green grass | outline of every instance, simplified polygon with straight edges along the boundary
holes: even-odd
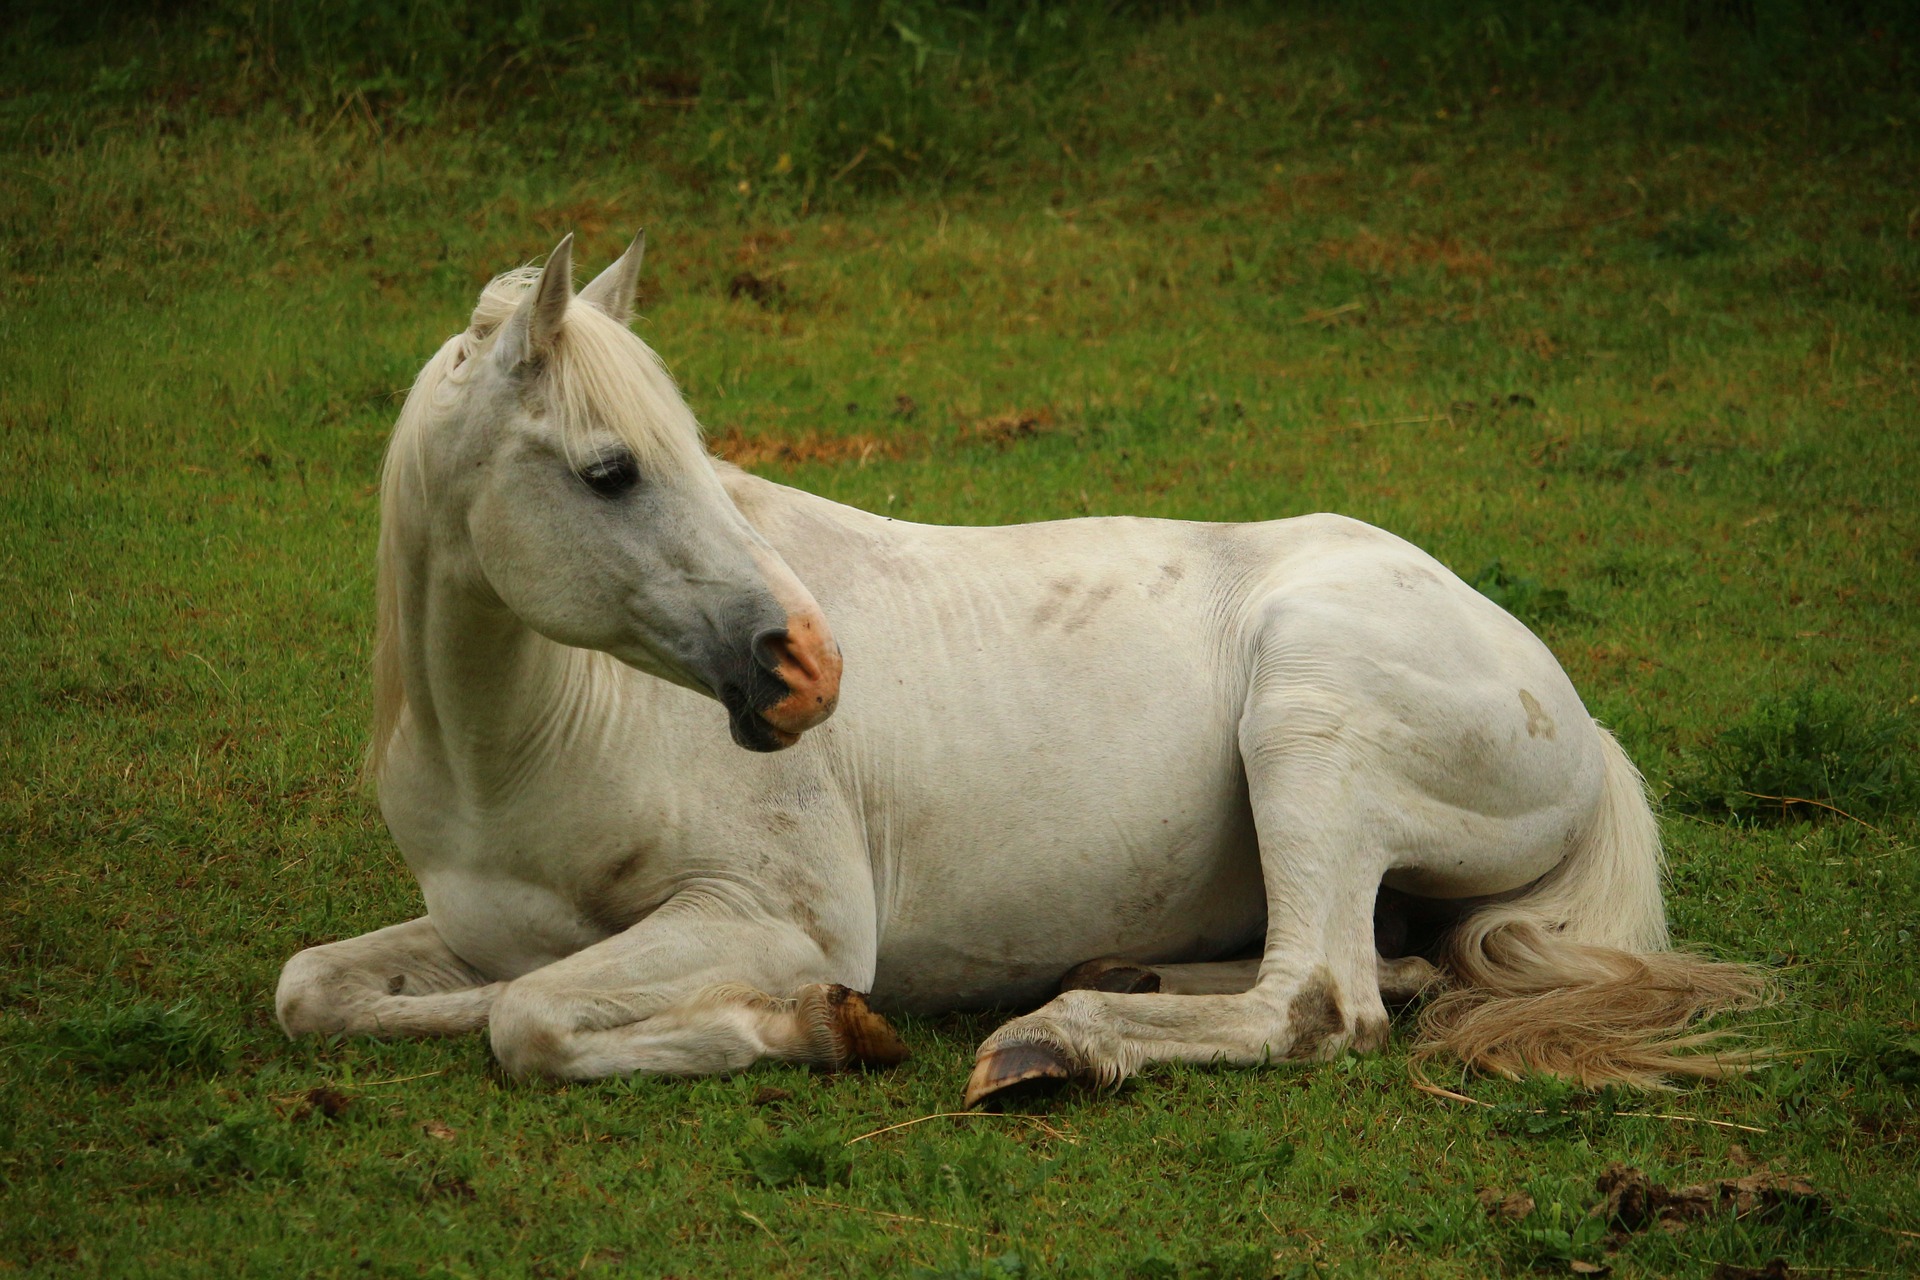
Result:
[[[1912,797],[1920,596],[1920,233],[1912,20],[1755,6],[1595,7],[1234,11],[1082,8],[1022,33],[1023,10],[848,6],[816,21],[780,7],[651,10],[578,40],[592,5],[479,9],[468,27],[397,42],[369,8],[307,30],[274,6],[11,20],[0,80],[0,344],[0,662],[0,1267],[106,1273],[1109,1276],[1518,1275],[1603,1258],[1618,1276],[1710,1276],[1719,1263],[1905,1275],[1920,1267],[1920,878]],[[542,254],[567,229],[596,268],[642,223],[652,232],[640,332],[669,359],[715,439],[770,476],[909,519],[984,523],[1121,512],[1231,521],[1337,509],[1404,534],[1527,614],[1663,795],[1707,772],[1714,797],[1831,782],[1829,810],[1669,812],[1672,917],[1682,943],[1778,967],[1788,999],[1750,1025],[1786,1054],[1767,1072],[1651,1102],[1445,1078],[1486,1108],[1416,1091],[1401,1038],[1377,1057],[1257,1072],[1162,1071],[1026,1119],[935,1119],[845,1145],[862,1134],[953,1108],[987,1017],[905,1022],[916,1058],[890,1074],[822,1076],[769,1067],[733,1079],[556,1086],[503,1080],[482,1042],[287,1044],[270,1018],[277,967],[297,949],[417,914],[419,899],[356,778],[367,715],[375,474],[400,391],[491,273]],[[1677,1186],[1768,1167],[1809,1177],[1825,1207],[1632,1234],[1611,1253],[1583,1217],[1615,1161]],[[797,59],[780,100],[759,58],[838,43],[846,59]],[[1533,1196],[1520,1222],[1481,1208],[1483,1187]]]

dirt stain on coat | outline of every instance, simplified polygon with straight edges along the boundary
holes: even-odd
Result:
[[[1556,733],[1557,726],[1538,701],[1528,690],[1521,689],[1518,696],[1527,714],[1526,730],[1529,737],[1553,739]]]

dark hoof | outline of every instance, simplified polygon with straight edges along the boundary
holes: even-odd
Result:
[[[1160,992],[1162,986],[1160,976],[1151,969],[1128,961],[1111,959],[1098,959],[1079,964],[1061,979],[1060,991],[1087,990],[1127,994]]]
[[[1009,1103],[1033,1097],[1054,1094],[1078,1074],[1073,1065],[1062,1051],[1043,1043],[1012,1043],[990,1050],[980,1057],[968,1082],[964,1102],[968,1109],[1004,1110]]]
[[[862,994],[842,986],[828,987],[827,996],[836,1035],[846,1060],[851,1065],[876,1068],[893,1067],[910,1057],[910,1050],[884,1017],[871,1010]]]

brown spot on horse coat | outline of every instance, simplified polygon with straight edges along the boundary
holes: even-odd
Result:
[[[651,850],[643,845],[632,850],[601,872],[578,904],[582,918],[593,927],[611,936],[625,931],[645,916],[653,905],[641,900],[636,888],[627,884],[641,868]]]
[[[1058,578],[1048,584],[1049,596],[1036,607],[1032,620],[1036,627],[1045,627],[1058,622],[1063,633],[1071,634],[1087,625],[1098,613],[1102,605],[1116,593],[1117,585],[1111,582],[1090,586],[1068,578]]]
[[[1318,1057],[1327,1042],[1347,1031],[1346,1021],[1338,1006],[1329,976],[1323,968],[1310,975],[1288,1006],[1288,1025],[1293,1038],[1286,1054],[1287,1059],[1301,1060]]]
[[[1159,579],[1146,589],[1148,598],[1157,599],[1165,595],[1185,578],[1185,569],[1175,561],[1159,565]]]
[[[1557,726],[1538,701],[1529,691],[1522,689],[1518,691],[1520,700],[1527,714],[1526,730],[1530,738],[1544,737],[1550,739],[1555,737]]]
[[[1033,621],[1035,627],[1045,627],[1057,616],[1075,590],[1075,584],[1069,579],[1056,579],[1048,584],[1049,596],[1034,610]]]

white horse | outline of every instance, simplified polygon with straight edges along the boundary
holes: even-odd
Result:
[[[382,482],[373,770],[385,818],[424,895],[421,918],[297,954],[283,969],[276,1006],[288,1034],[455,1035],[485,1026],[506,1069],[565,1077],[734,1071],[766,1057],[826,1066],[898,1061],[906,1051],[879,1012],[1041,1004],[985,1041],[965,1097],[971,1105],[1076,1078],[1112,1083],[1154,1061],[1249,1064],[1377,1048],[1388,1035],[1388,1005],[1432,986],[1427,1039],[1493,1071],[1552,1070],[1589,1082],[1724,1070],[1687,1024],[1758,994],[1748,971],[1667,950],[1657,831],[1635,770],[1530,631],[1411,544],[1332,514],[1232,526],[1114,518],[995,528],[940,528],[879,517],[756,478],[706,456],[694,418],[655,354],[627,330],[642,242],[575,296],[568,237],[544,266],[501,275],[418,377],[394,431]]]

